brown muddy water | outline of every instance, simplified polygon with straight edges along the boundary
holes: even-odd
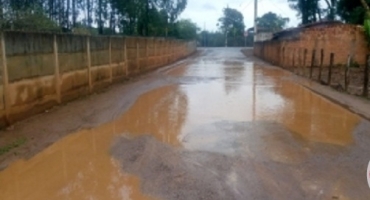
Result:
[[[370,199],[370,192],[366,180],[366,168],[370,158],[370,126],[369,122],[324,98],[297,84],[290,73],[247,58],[236,48],[205,49],[201,56],[189,59],[187,64],[156,72],[162,74],[161,78],[176,80],[177,84],[158,88],[141,95],[130,109],[115,120],[98,127],[70,134],[28,160],[19,160],[0,172],[0,199],[138,199]]]

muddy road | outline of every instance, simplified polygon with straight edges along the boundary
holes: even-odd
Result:
[[[346,104],[343,99],[352,103],[348,107],[355,111],[360,109],[364,112],[359,115],[332,101],[338,94],[329,89],[318,88],[288,72],[262,62],[255,58],[243,55],[238,48],[201,49],[199,54],[171,66],[164,68],[126,84],[117,85],[100,94],[81,99],[19,123],[7,130],[0,133],[1,145],[23,136],[27,139],[26,143],[0,156],[0,200],[47,199],[204,199],[370,199],[370,190],[366,180],[366,171],[370,156],[370,122],[365,119],[368,104],[362,102],[355,104],[358,100],[345,96],[338,103]],[[320,96],[320,92],[328,94],[334,93],[330,99]]]

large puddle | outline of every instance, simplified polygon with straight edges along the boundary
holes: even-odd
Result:
[[[0,173],[0,199],[152,199],[151,194],[142,194],[140,178],[121,170],[120,165],[110,154],[110,148],[117,135],[132,138],[142,135],[152,135],[159,141],[169,144],[174,147],[194,151],[214,152],[232,156],[247,155],[255,158],[262,154],[266,159],[287,164],[304,162],[308,153],[297,153],[296,148],[303,152],[308,144],[333,145],[339,148],[355,145],[353,134],[361,119],[357,116],[289,80],[290,74],[275,68],[257,66],[242,59],[213,59],[201,57],[188,66],[181,66],[164,73],[170,76],[180,78],[181,84],[157,89],[142,95],[130,109],[115,121],[90,130],[83,130],[65,137],[29,160],[23,160],[16,162]],[[293,147],[288,142],[292,142],[305,147]],[[275,129],[275,123],[287,133]],[[265,148],[257,147],[259,144]]]

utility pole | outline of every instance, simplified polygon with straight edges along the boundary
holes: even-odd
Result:
[[[258,0],[254,0],[254,41],[256,41],[257,29],[257,18],[258,4]]]

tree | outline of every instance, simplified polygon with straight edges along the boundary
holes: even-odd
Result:
[[[243,15],[238,11],[236,9],[228,8],[228,7],[223,9],[223,15],[220,19],[219,17],[219,23],[218,25],[222,32],[227,33],[232,33],[234,36],[239,35],[243,35],[244,33],[244,28],[245,28]]]
[[[320,21],[322,18],[323,11],[320,7],[319,0],[288,0],[290,7],[295,10],[298,11],[298,16],[300,16],[302,21],[300,22],[303,24],[311,23],[313,22]]]
[[[337,8],[338,0],[325,0],[326,6],[327,4],[327,9],[325,10],[327,14],[326,18],[329,20],[335,20],[335,16],[337,15]]]
[[[177,28],[186,28],[186,33],[189,34],[188,30],[190,23],[183,24],[176,21],[181,12],[186,8],[187,0],[0,0],[0,24],[2,29],[23,30],[36,30],[53,31],[74,32],[90,34],[121,34],[130,35],[153,36],[190,37],[190,35],[180,35],[181,31]],[[192,37],[195,37],[192,31]]]
[[[219,31],[215,32],[203,31],[198,35],[198,42],[201,46],[206,47],[222,47],[225,45],[224,42],[225,37],[223,33]]]
[[[243,15],[238,11],[234,9],[228,7],[223,9],[223,16],[218,20],[219,22],[217,25],[220,29],[225,35],[225,46],[238,46],[239,41],[238,37],[239,38],[243,41],[244,29],[245,28]],[[245,42],[242,42],[241,43],[243,44]]]
[[[366,11],[364,7],[362,5],[360,0],[353,1],[349,0],[339,0],[337,8],[338,12],[338,14],[345,22],[355,24],[363,24],[365,17]],[[370,0],[365,0],[369,5],[370,1]]]
[[[262,17],[257,18],[257,26],[260,28],[266,29],[271,32],[279,31],[283,29],[289,21],[289,18],[284,18],[274,13],[270,12],[267,12],[269,13],[265,13]]]
[[[195,23],[194,23],[189,19],[181,19],[183,20],[179,20],[176,24],[177,29],[178,33],[178,38],[188,40],[196,39],[197,37],[197,30],[199,30],[199,29]]]

